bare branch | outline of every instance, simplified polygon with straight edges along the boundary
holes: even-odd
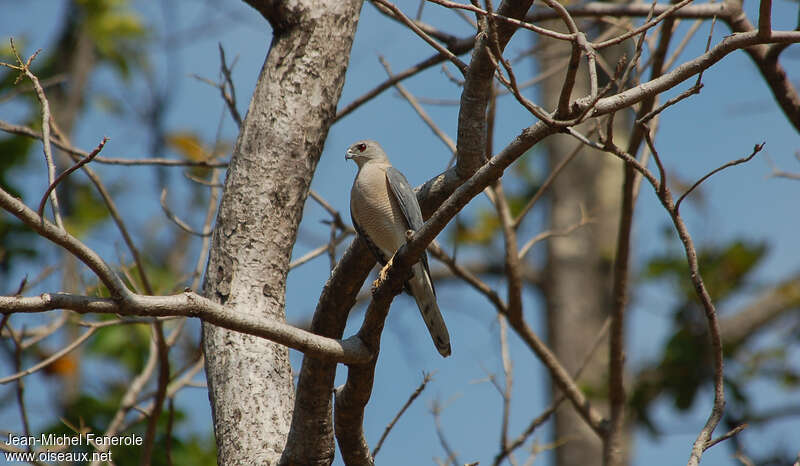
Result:
[[[767,162],[771,169],[771,175],[769,176],[791,179],[800,180],[800,173],[795,173],[784,171],[778,168],[771,159],[768,155],[765,155],[765,159]]]
[[[551,238],[551,237],[564,236],[571,234],[579,228],[593,222],[593,220],[587,216],[582,207],[581,209],[581,220],[577,223],[561,230],[546,230],[536,235],[525,243],[519,252],[519,259],[522,260],[532,248],[536,244],[543,240]]]
[[[666,10],[653,19],[647,22],[641,26],[633,30],[614,38],[598,43],[592,44],[595,49],[601,49],[621,42],[629,38],[646,31],[653,27],[666,18],[672,15],[676,11],[684,7],[694,0],[683,0],[670,6]]]
[[[223,77],[223,80],[219,87],[221,95],[227,106],[231,115],[238,127],[242,127],[242,118],[236,106],[236,100],[235,87],[232,80],[231,72],[234,65],[228,66],[227,63],[224,49],[221,43],[218,43],[218,45],[220,56],[220,71]],[[226,92],[226,86],[229,91],[230,92]]]
[[[573,18],[602,17],[606,16],[619,18],[628,17],[647,17],[651,9],[651,2],[636,1],[629,3],[620,4],[601,2],[592,2],[567,6],[566,9]],[[724,17],[732,15],[736,8],[727,2],[718,3],[705,3],[697,5],[687,5],[675,10],[675,4],[660,3],[655,5],[653,13],[659,16],[670,10],[673,18],[710,19],[715,16]],[[555,11],[541,9],[527,14],[526,21],[531,22],[536,22],[560,18]]]
[[[159,364],[159,371],[157,379],[157,388],[152,410],[150,411],[148,421],[142,446],[142,454],[140,462],[141,466],[147,466],[151,463],[158,420],[162,411],[169,379],[169,361],[168,348],[164,338],[162,322],[156,322],[151,325],[153,335],[152,337],[156,344],[157,353]]]
[[[444,263],[453,274],[463,280],[477,291],[486,296],[489,301],[495,306],[499,313],[507,313],[507,305],[493,289],[468,269],[456,263],[455,259],[449,256],[435,241],[429,245],[428,250],[434,258]]]
[[[446,55],[438,53],[397,74],[392,78],[388,79],[338,111],[334,121],[339,120],[393,85],[424,70],[443,62],[447,59]],[[475,41],[474,37],[469,37],[461,40],[447,48],[454,54],[458,55],[468,52],[474,45]]]
[[[18,65],[12,65],[5,63],[0,63],[2,65],[20,71],[20,75],[15,82],[16,85],[24,73],[31,81],[41,106],[42,126],[41,139],[43,143],[43,151],[46,163],[49,186],[54,186],[56,182],[56,171],[55,162],[53,158],[51,144],[51,126],[50,128],[51,115],[50,106],[44,91],[38,79],[30,69],[30,65],[36,57],[41,51],[40,49],[30,56],[26,62],[23,62],[16,49],[14,44],[13,38],[10,39],[10,47],[17,60]],[[64,229],[63,221],[61,216],[57,193],[52,190],[48,190],[51,200],[51,205],[55,222],[58,227]]]
[[[461,9],[473,12],[479,15],[502,21],[515,26],[526,29],[556,39],[569,41],[574,39],[572,34],[565,34],[540,27],[530,23],[482,9],[475,5],[463,4],[447,0],[426,0],[451,9]]]
[[[372,354],[357,337],[341,340],[323,337],[255,313],[249,314],[235,312],[228,308],[189,291],[180,294],[165,296],[149,296],[130,293],[120,302],[107,298],[99,298],[59,293],[52,294],[46,293],[36,297],[18,297],[0,296],[0,313],[37,313],[57,309],[67,309],[82,313],[118,314],[128,316],[146,316],[150,317],[171,316],[195,317],[217,326],[259,337],[264,338],[322,359],[347,363],[361,363],[371,360]]]
[[[63,357],[75,349],[88,339],[95,332],[96,328],[92,327],[71,343],[60,350],[55,352],[45,359],[27,369],[19,371],[17,373],[4,377],[0,378],[0,385],[8,383],[34,373],[48,366],[57,360]]]
[[[129,384],[127,389],[120,402],[119,406],[112,419],[106,428],[104,436],[113,436],[123,431],[122,425],[128,413],[135,406],[137,398],[154,371],[158,362],[158,351],[155,340],[151,339],[149,346],[149,354],[143,368]],[[111,446],[107,444],[101,444],[99,445],[94,445],[95,449],[102,452],[107,451]],[[100,461],[93,461],[92,466],[98,465]]]
[[[672,67],[677,60],[694,37],[694,36],[705,21],[698,19],[692,23],[692,25],[683,37],[679,45],[675,48],[670,57],[663,66],[663,69],[668,70]],[[706,49],[706,53],[710,45],[710,40],[711,34],[710,32]],[[713,18],[712,25],[715,21],[716,17]]]
[[[440,444],[447,455],[447,457],[444,463],[447,465],[460,466],[461,463],[458,459],[456,452],[451,447],[444,434],[444,430],[441,423],[441,413],[443,410],[443,406],[438,400],[434,400],[431,407],[431,414],[433,415],[436,432]]]
[[[89,267],[108,288],[114,297],[124,298],[131,293],[122,281],[96,253],[64,230],[44,219],[19,200],[12,196],[4,190],[0,189],[0,206],[21,220],[29,227],[44,237],[68,250]]]
[[[575,158],[580,152],[583,147],[583,144],[578,144],[574,150],[566,157],[548,174],[548,176],[533,196],[524,207],[514,222],[514,228],[518,229],[524,218],[546,191],[556,178],[571,160]],[[520,253],[523,257],[525,254]]]
[[[508,431],[510,419],[510,409],[512,392],[513,376],[513,367],[509,352],[507,337],[507,318],[502,314],[498,313],[497,318],[500,329],[500,348],[502,365],[504,376],[504,385],[502,393],[503,403],[502,414],[500,443],[501,449],[505,449],[508,442]]]
[[[670,107],[695,94],[699,94],[703,86],[702,84],[696,84],[675,97],[670,99],[662,105],[636,120],[636,124],[643,124],[648,122],[654,117]]]
[[[335,405],[334,416],[335,434],[345,464],[374,465],[374,460],[365,438],[363,430],[364,408],[369,400],[373,386],[375,365],[378,354],[370,363],[348,366],[347,382],[335,390]],[[371,346],[370,349],[377,352],[377,348]],[[380,344],[378,339],[372,342]]]
[[[217,168],[226,168],[229,162],[199,161],[181,160],[158,158],[132,159],[118,158],[110,158],[97,156],[93,159],[95,163],[131,166],[165,166],[188,167]],[[11,124],[4,121],[0,120],[0,130],[12,134],[22,135],[41,140],[42,136],[31,128],[24,126]],[[79,149],[71,145],[67,142],[57,138],[50,140],[52,144],[69,154],[79,157],[84,158],[88,157],[89,152]]]
[[[524,431],[512,441],[505,446],[495,457],[493,462],[494,466],[499,466],[503,459],[507,457],[515,450],[524,444],[527,439],[536,429],[547,421],[550,417],[560,406],[562,402],[567,398],[562,392],[551,402],[549,406],[543,413],[532,420]],[[583,361],[579,368],[574,372],[573,378],[577,381],[595,354],[597,349],[604,339],[610,326],[610,317],[605,320],[593,343],[589,348],[583,358]]]
[[[722,349],[722,342],[716,310],[700,273],[696,249],[684,221],[676,207],[669,188],[660,184],[652,173],[644,167],[633,157],[607,142],[603,150],[613,153],[642,174],[651,184],[657,193],[660,201],[669,214],[674,226],[683,245],[689,268],[689,275],[704,310],[707,322],[713,357],[714,403],[706,423],[698,435],[693,445],[688,466],[698,466],[705,447],[722,416],[725,403],[723,369],[724,359]]]
[[[373,459],[377,454],[389,433],[400,418],[404,413],[422,392],[433,378],[433,373],[423,373],[423,381],[409,397],[407,401],[390,422],[385,429],[371,453]]]
[[[502,181],[498,180],[492,188],[496,199],[495,203],[503,234],[505,257],[505,269],[506,281],[508,289],[507,299],[508,303],[507,314],[514,320],[518,321],[522,319],[522,292],[521,259],[518,253],[518,249],[516,233],[512,225],[513,221],[511,215],[509,206],[502,187]]]
[[[516,26],[506,23],[496,24],[496,39],[486,34],[479,34],[475,44],[469,68],[465,76],[465,82],[460,102],[458,122],[456,174],[462,179],[469,178],[485,161],[487,128],[486,113],[490,97],[493,92],[493,78],[496,66],[491,58],[490,47],[494,41],[501,54],[517,29]],[[502,16],[519,19],[524,17],[532,4],[532,0],[522,0],[502,3],[498,12]]]
[[[210,237],[213,231],[212,229],[207,227],[204,231],[197,231],[195,230],[171,211],[166,202],[167,189],[163,188],[160,198],[160,202],[162,209],[167,217],[176,225],[181,229],[186,232],[193,235],[203,237]]]
[[[468,66],[449,50],[441,45],[416,25],[415,22],[403,14],[401,10],[391,3],[385,0],[372,0],[376,5],[380,5],[390,10],[398,20],[402,22],[410,29],[453,63],[465,75]]]
[[[289,266],[290,270],[304,264],[325,253],[331,244],[336,246],[342,242],[347,237],[353,234],[351,231],[345,231],[340,234],[331,242],[322,245],[310,251],[299,258],[291,262]]]
[[[649,96],[653,96],[666,90],[712,66],[733,51],[764,43],[765,41],[759,38],[756,31],[751,31],[725,37],[722,42],[712,48],[706,53],[677,67],[673,70],[647,82],[607,98],[601,98],[597,103],[591,114],[593,116],[605,114],[625,108]],[[773,43],[800,42],[800,32],[794,31],[774,31],[768,42]]]
[[[454,155],[456,151],[456,143],[442,130],[436,124],[419,104],[414,96],[406,90],[404,86],[398,82],[394,84],[394,85],[397,90],[408,102],[419,116],[434,133],[450,150]],[[388,63],[383,56],[379,56],[379,60],[385,69],[389,78],[393,77],[390,65]]]
[[[86,157],[77,162],[71,167],[63,171],[49,186],[42,197],[38,208],[37,213],[41,218],[47,198],[60,182],[76,170],[80,168],[87,163],[91,162],[101,151],[108,140],[108,137],[104,137],[98,146]]]
[[[725,434],[721,436],[707,442],[704,448],[706,450],[721,442],[729,439],[736,435],[745,429],[749,425],[745,423],[734,428]]]
[[[765,141],[760,144],[756,144],[753,149],[750,155],[727,163],[713,170],[702,177],[697,181],[685,192],[679,197],[675,204],[675,209],[678,210],[681,203],[685,198],[688,195],[702,183],[715,174],[727,168],[750,161],[754,156],[762,150],[765,145]]]
[[[758,29],[759,36],[765,39],[769,38],[772,31],[771,20],[771,12],[772,0],[760,0],[759,6]]]

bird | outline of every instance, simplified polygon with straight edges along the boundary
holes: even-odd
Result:
[[[378,142],[371,140],[362,140],[354,143],[346,150],[345,159],[353,160],[358,165],[358,171],[352,186],[350,196],[351,219],[358,235],[363,238],[379,263],[385,266],[400,247],[406,243],[408,230],[418,231],[423,225],[423,217],[415,194],[404,175],[392,166],[385,152]],[[406,290],[414,298],[438,352],[445,358],[451,354],[450,336],[438,305],[426,255],[424,251],[418,262],[412,266],[411,276],[406,283]]]

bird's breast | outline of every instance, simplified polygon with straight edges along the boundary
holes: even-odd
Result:
[[[373,243],[377,246],[389,257],[405,242],[406,221],[398,204],[387,182],[385,172],[379,168],[374,168],[367,165],[361,168],[351,190],[351,213],[356,222]]]

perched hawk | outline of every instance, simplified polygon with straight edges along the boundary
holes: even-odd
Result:
[[[370,140],[363,140],[355,143],[347,149],[345,158],[354,160],[359,169],[351,190],[351,200],[350,205],[352,221],[357,232],[367,243],[380,264],[385,265],[406,241],[406,230],[417,231],[423,226],[423,219],[417,199],[405,176],[391,165],[384,151],[377,142]],[[446,357],[451,354],[449,334],[436,301],[435,293],[429,271],[426,253],[423,253],[419,262],[412,266],[412,276],[406,284],[406,290],[414,297],[435,345],[442,356]]]

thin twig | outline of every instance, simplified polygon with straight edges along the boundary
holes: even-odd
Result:
[[[71,352],[79,346],[95,333],[96,328],[91,327],[79,337],[68,345],[53,354],[49,357],[30,367],[0,379],[0,385],[2,385],[19,379],[36,372],[42,369]]]
[[[535,32],[555,39],[571,41],[574,38],[572,34],[567,34],[561,33],[540,27],[530,23],[501,15],[487,10],[482,9],[474,5],[463,4],[446,0],[427,0],[451,9],[463,9],[489,18],[503,21],[518,27],[530,30]]]
[[[466,74],[467,65],[449,50],[440,44],[423,31],[395,5],[385,0],[373,0],[373,3],[378,4],[392,11],[399,21],[403,22],[404,24],[421,38],[458,67],[462,74]]]
[[[533,196],[524,207],[515,220],[513,226],[517,230],[528,213],[542,196],[546,193],[547,190],[561,172],[581,151],[584,145],[579,143],[572,152],[566,157],[562,159],[559,163],[548,175],[548,176]]]
[[[707,41],[704,53],[708,53],[710,47],[713,34],[717,18],[715,15],[712,20],[708,36],[707,37]],[[705,70],[701,70],[699,74],[695,85],[700,87],[703,75]]]
[[[754,156],[762,150],[765,145],[765,141],[760,144],[756,144],[753,149],[750,155],[727,163],[713,170],[702,177],[696,182],[685,192],[680,196],[675,204],[675,209],[679,210],[680,205],[684,198],[688,195],[702,183],[715,174],[727,168],[750,161]]]
[[[109,290],[112,298],[99,298],[67,294],[44,294],[34,297],[0,296],[0,313],[17,312],[35,313],[55,309],[69,309],[84,313],[102,313],[147,316],[188,316],[200,318],[211,324],[265,338],[323,359],[345,362],[363,362],[371,359],[371,353],[358,337],[343,340],[324,337],[257,314],[234,312],[230,309],[190,291],[170,296],[148,296],[138,295],[130,291],[122,280],[98,254],[76,238],[41,217],[19,200],[0,188],[0,206],[41,236],[68,250],[91,269]],[[398,294],[403,284],[398,280]]]
[[[184,170],[183,175],[189,180],[201,185],[206,186],[213,188],[220,188],[224,187],[224,184],[219,182],[214,182],[205,180],[199,177],[195,176],[188,172]]]
[[[169,362],[168,347],[165,341],[163,330],[163,326],[161,322],[156,322],[151,326],[153,335],[152,337],[156,342],[157,354],[159,362],[159,370],[157,378],[157,386],[153,409],[150,411],[144,437],[140,462],[140,466],[149,466],[152,459],[153,448],[155,447],[156,434],[159,418],[162,410],[168,384],[169,380]]]
[[[308,252],[299,258],[291,262],[289,266],[290,270],[300,266],[320,256],[328,251],[331,245],[336,246],[353,233],[352,231],[347,230],[336,236],[334,240],[324,244]]]
[[[463,280],[486,297],[495,307],[499,313],[507,313],[507,306],[497,292],[467,269],[456,263],[455,259],[447,254],[436,242],[430,244],[427,251],[431,253],[431,256],[445,264],[452,273]]]
[[[502,365],[504,376],[504,385],[502,393],[503,402],[501,426],[500,446],[503,450],[508,442],[508,432],[510,420],[510,410],[513,381],[513,365],[510,357],[507,338],[507,318],[502,314],[498,312],[497,317],[500,329],[500,348]]]
[[[748,427],[748,423],[743,423],[726,433],[721,436],[707,442],[704,448],[706,450],[721,442],[729,439],[736,435]]]
[[[441,421],[441,412],[443,411],[443,407],[438,400],[434,400],[431,407],[431,414],[433,415],[434,419],[435,428],[440,444],[447,455],[446,463],[455,466],[459,466],[460,464],[456,453],[450,446],[445,436],[443,427]]]
[[[670,57],[666,62],[663,67],[664,70],[670,70],[674,64],[691,41],[691,40],[704,22],[702,19],[696,19],[681,40],[680,44],[675,49]],[[708,46],[706,50],[707,53]]]
[[[392,78],[386,80],[364,94],[354,100],[343,108],[338,111],[334,119],[334,122],[338,121],[356,109],[395,84],[419,73],[448,59],[444,54],[436,53],[436,54],[397,74]],[[455,54],[462,54],[468,52],[474,45],[474,38],[463,39],[453,46],[448,48]]]
[[[162,191],[160,198],[160,202],[162,209],[167,217],[181,229],[190,234],[202,237],[210,237],[213,231],[210,227],[202,231],[197,231],[182,220],[170,210],[166,202],[167,190],[165,187]]]
[[[418,103],[416,99],[411,93],[407,91],[403,85],[398,82],[393,85],[397,90],[408,102],[411,105],[418,115],[434,133],[450,150],[454,155],[456,152],[456,144],[433,120]],[[379,56],[379,60],[385,69],[388,76],[392,79],[393,75],[390,66],[383,56]]]
[[[528,437],[533,434],[536,429],[547,421],[566,399],[565,395],[561,393],[553,400],[545,411],[530,422],[526,429],[495,456],[493,465],[497,466],[515,450],[524,444]],[[607,317],[600,329],[592,344],[584,355],[582,363],[574,373],[573,378],[577,381],[592,359],[593,356],[597,354],[597,349],[604,339],[610,326],[610,317]]]
[[[141,371],[132,379],[127,388],[112,419],[105,430],[104,435],[110,437],[124,431],[122,425],[128,413],[135,406],[136,400],[139,394],[144,388],[156,367],[158,360],[157,354],[158,350],[154,339],[150,339],[148,357]],[[110,447],[110,443],[95,445],[95,449],[101,452],[107,451]],[[92,466],[98,465],[100,461],[93,461]]]
[[[51,128],[50,126],[51,114],[49,102],[41,85],[38,79],[30,69],[31,64],[41,51],[40,48],[24,62],[18,53],[14,44],[13,37],[10,40],[10,47],[17,60],[18,65],[12,65],[5,63],[0,63],[2,65],[22,72],[15,82],[16,85],[23,74],[28,77],[31,81],[42,109],[41,113],[42,123],[41,139],[43,143],[43,151],[45,158],[49,185],[54,185],[56,176],[56,169],[51,146]],[[64,228],[57,195],[55,191],[50,190],[49,194],[51,198],[51,206],[56,225],[60,228]]]
[[[94,158],[94,163],[131,166],[163,166],[186,167],[215,168],[226,168],[229,162],[200,161],[180,160],[161,158],[129,159],[131,158],[111,158],[98,156]],[[16,125],[0,120],[0,130],[12,134],[17,134],[37,139],[42,141],[42,135],[29,127],[20,125]],[[89,152],[83,150],[70,145],[69,142],[57,137],[51,140],[52,144],[67,153],[79,157],[84,158],[88,156]]]
[[[221,92],[222,97],[226,104],[232,117],[236,123],[238,127],[242,127],[242,118],[236,106],[236,96],[231,73],[236,60],[235,59],[233,64],[228,68],[224,49],[220,42],[218,45],[220,56],[220,69],[223,79],[219,87]],[[226,92],[226,86],[230,93]]]
[[[654,117],[670,107],[695,94],[699,94],[703,86],[702,82],[692,86],[677,96],[670,99],[662,105],[651,111],[642,117],[636,120],[637,125],[646,123]]]
[[[671,6],[655,18],[647,22],[641,26],[633,30],[614,38],[598,43],[592,43],[593,47],[598,50],[619,43],[647,30],[653,27],[676,11],[692,2],[694,0],[682,0],[682,1]]]
[[[504,244],[504,251],[505,271],[507,286],[508,317],[516,322],[522,320],[522,285],[521,260],[517,252],[518,246],[516,232],[512,226],[513,221],[511,215],[509,205],[502,186],[502,180],[498,180],[490,190],[494,192],[496,208],[501,225]]]
[[[581,208],[581,219],[579,222],[564,229],[558,230],[546,230],[536,235],[525,243],[519,251],[519,260],[525,259],[524,258],[534,245],[543,240],[553,237],[566,236],[572,233],[579,228],[593,222],[593,221],[590,217],[586,215],[582,207]]]
[[[409,397],[405,403],[395,416],[386,427],[385,429],[371,453],[374,459],[391,430],[404,413],[422,392],[433,378],[433,373],[423,373],[423,381]]]
[[[101,151],[108,140],[108,137],[104,137],[98,146],[86,157],[80,160],[67,169],[62,172],[49,186],[42,197],[37,212],[40,217],[42,216],[47,198],[60,182],[72,173],[86,164],[92,161]]]
[[[175,411],[174,406],[174,399],[170,397],[168,404],[168,415],[165,436],[165,455],[167,466],[173,466],[172,453],[172,439],[174,420]]]

